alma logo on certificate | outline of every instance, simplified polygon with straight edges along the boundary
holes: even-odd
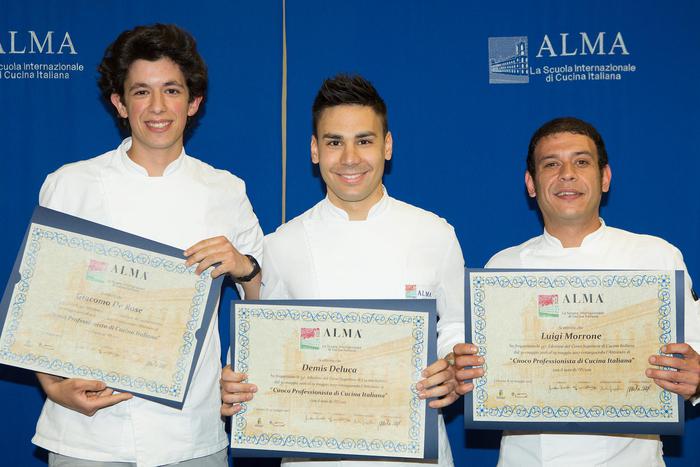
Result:
[[[406,284],[405,287],[405,298],[410,298],[415,299],[417,296],[417,288],[416,284]]]
[[[316,350],[320,349],[320,328],[301,328],[300,337],[300,349],[309,349]]]
[[[414,284],[405,284],[405,298],[410,299],[414,299],[421,298],[419,299],[433,298],[433,289],[430,285]]]
[[[558,295],[554,294],[548,295],[538,295],[538,317],[559,317]]]
[[[87,270],[86,279],[94,282],[104,283],[104,275],[107,270],[108,266],[107,262],[96,261],[98,260],[91,259]]]

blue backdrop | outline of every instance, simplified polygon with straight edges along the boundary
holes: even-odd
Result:
[[[700,118],[695,107],[700,100],[696,54],[700,39],[700,5],[690,0],[663,3],[655,1],[581,2],[533,1],[480,2],[399,0],[368,1],[289,0],[286,7],[288,77],[287,148],[287,219],[301,213],[323,196],[322,185],[309,160],[310,104],[322,79],[342,71],[360,73],[372,80],[387,102],[395,154],[384,182],[392,195],[440,214],[455,226],[468,264],[481,267],[493,253],[542,232],[535,205],[528,201],[523,183],[524,159],[530,134],[543,122],[557,115],[575,115],[595,123],[606,139],[613,174],[611,191],[601,213],[609,225],[664,237],[682,250],[691,275],[700,283],[700,214],[695,177],[700,168]],[[116,146],[121,136],[110,111],[99,98],[95,70],[107,45],[123,30],[154,22],[175,22],[195,35],[210,71],[210,88],[202,120],[186,143],[189,153],[245,179],[250,199],[266,233],[275,229],[281,220],[282,73],[283,7],[282,2],[204,1],[196,5],[182,0],[28,2],[4,0],[0,20],[0,129],[4,143],[0,159],[0,212],[5,213],[0,262],[0,283],[6,280],[45,175],[65,163],[97,155]],[[0,439],[5,465],[43,465],[44,454],[29,444],[43,399],[31,373],[0,367],[0,392],[4,414]],[[457,465],[495,465],[499,438],[497,433],[463,430],[459,402],[447,411],[453,452]],[[667,465],[699,465],[697,409],[687,411],[686,435],[664,439]],[[30,76],[31,64],[60,63],[68,75],[58,77]],[[228,319],[221,313],[222,330]]]

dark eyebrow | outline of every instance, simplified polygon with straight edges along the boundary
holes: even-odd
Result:
[[[184,85],[177,81],[173,80],[174,81],[170,81],[163,83],[163,86],[173,86],[184,87]]]
[[[325,133],[327,134],[323,134],[322,137],[323,139],[342,140],[343,138],[341,135],[329,133]]]
[[[131,90],[139,88],[148,88],[149,86],[145,83],[139,82],[135,82],[130,86],[129,90]]]
[[[365,131],[367,132],[362,132],[355,135],[355,138],[364,138],[372,136],[373,138],[377,134],[371,131]]]
[[[590,151],[586,150],[580,150],[582,151],[577,151],[572,154],[574,156],[582,156],[580,155],[588,156],[592,158],[593,158],[593,154]],[[549,159],[556,159],[560,157],[561,156],[557,153],[553,154],[543,155],[540,159],[539,157],[539,161],[543,161]]]
[[[131,90],[139,88],[148,88],[152,87],[149,84],[141,82],[135,82],[130,86],[129,90]],[[162,84],[162,86],[167,87],[172,86],[176,86],[181,88],[185,87],[179,82],[175,80],[174,80],[166,82]]]

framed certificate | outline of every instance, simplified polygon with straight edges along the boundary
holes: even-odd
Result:
[[[466,333],[485,359],[485,376],[474,381],[475,390],[465,397],[465,425],[469,428],[577,432],[681,434],[683,429],[684,403],[682,398],[661,388],[645,375],[649,356],[659,353],[665,343],[683,342],[683,271],[654,271],[568,270],[559,271],[523,270],[469,269],[466,275]]]
[[[69,378],[102,380],[111,388],[178,408],[183,405],[197,360],[218,299],[222,278],[212,281],[209,270],[197,277],[194,266],[186,268],[182,250],[39,206],[34,213],[0,304],[0,363]]]
[[[232,366],[238,371],[247,373],[250,381],[258,386],[258,392],[232,420],[231,444],[235,456],[276,456],[346,458],[437,459],[437,410],[428,408],[424,400],[419,399],[415,384],[422,379],[421,371],[436,358],[435,300],[353,300],[313,301],[250,301],[234,302],[232,310]]]

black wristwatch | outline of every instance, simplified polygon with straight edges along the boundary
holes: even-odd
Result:
[[[245,276],[239,277],[233,277],[234,282],[239,283],[243,283],[248,282],[253,279],[256,275],[260,273],[261,269],[260,265],[257,261],[252,255],[246,254],[245,256],[249,259],[253,266],[252,272]]]

